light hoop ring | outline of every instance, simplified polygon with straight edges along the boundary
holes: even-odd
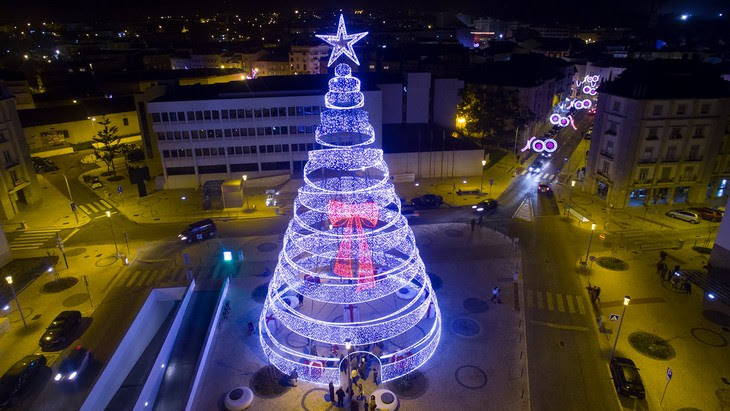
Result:
[[[554,125],[558,125],[560,122],[561,116],[558,114],[552,114],[549,118],[550,123]]]
[[[557,141],[551,138],[549,138],[544,140],[536,139],[532,141],[531,145],[531,149],[535,152],[539,153],[544,152],[551,153],[556,151],[558,146]]]
[[[542,140],[534,139],[531,145],[532,150],[539,153],[543,151],[545,147],[544,148],[544,143]]]
[[[555,152],[557,149],[558,145],[556,140],[550,138],[545,140],[545,147],[544,151],[550,153]]]

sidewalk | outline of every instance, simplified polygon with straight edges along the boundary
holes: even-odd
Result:
[[[608,320],[611,314],[621,315],[624,295],[629,295],[631,300],[626,312],[616,348],[616,355],[632,358],[640,369],[647,395],[646,403],[622,400],[623,405],[638,409],[723,409],[730,406],[730,386],[721,379],[730,377],[730,365],[728,348],[730,316],[706,308],[702,291],[695,286],[691,295],[672,287],[670,281],[662,281],[656,273],[656,264],[659,259],[659,252],[638,253],[621,250],[613,251],[605,249],[599,245],[593,253],[598,257],[617,258],[628,265],[625,271],[610,270],[595,262],[588,274],[580,270],[584,285],[593,284],[601,287],[600,303],[596,315],[602,318],[604,330],[599,332],[596,322],[596,330],[607,365],[620,323]],[[705,256],[685,247],[679,250],[668,250],[667,265],[671,267],[682,262],[682,269],[700,269]],[[666,384],[668,367],[672,369],[673,377],[660,407],[660,400]],[[647,344],[647,339],[655,339]]]

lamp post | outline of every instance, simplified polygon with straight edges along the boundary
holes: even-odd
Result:
[[[594,231],[595,231],[596,225],[594,222],[591,226],[591,233],[590,235],[586,253],[585,260],[584,264],[587,266],[588,259],[591,246],[592,239]]]
[[[345,358],[347,362],[347,373],[348,385],[350,389],[351,390],[352,390],[351,369],[351,360],[349,356],[351,352],[352,346],[351,340],[348,337],[345,341],[345,347],[348,354]]]
[[[76,208],[76,206],[73,199],[67,177],[65,173],[61,175],[63,175],[67,189],[68,194],[71,205],[72,210],[74,213],[75,219],[77,224],[79,223],[78,214]]]
[[[485,168],[487,162],[484,158],[481,162],[482,166],[481,173],[481,175],[480,192],[483,192],[483,184],[484,180]]]
[[[249,202],[245,192],[247,179],[247,175],[242,175],[243,184],[243,188],[242,192],[246,202],[246,210],[250,209],[249,208]]]
[[[569,210],[572,209],[572,198],[573,192],[576,182],[575,180],[571,180],[571,188],[569,198],[569,205],[567,209],[566,210],[566,217],[569,216]]]
[[[108,209],[106,212],[106,216],[108,217],[110,226],[111,233],[115,248],[117,258],[121,257],[120,256],[115,236],[113,225],[111,218],[111,213]]]
[[[631,299],[628,295],[624,297],[623,305],[623,309],[616,335],[616,337],[611,351],[610,360],[613,360],[616,347],[619,336],[624,318],[625,316],[626,308],[629,304]]]
[[[20,305],[18,299],[17,295],[13,286],[13,280],[12,276],[6,276],[5,279],[8,285],[10,286],[13,297],[14,298],[20,315],[25,328],[27,328],[27,324],[23,313]]]

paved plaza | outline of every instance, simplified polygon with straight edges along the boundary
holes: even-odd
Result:
[[[402,409],[437,409],[454,404],[464,409],[521,410],[528,408],[529,400],[522,314],[517,308],[513,277],[518,257],[510,239],[490,230],[477,227],[473,232],[467,224],[456,223],[413,227],[421,255],[432,278],[443,317],[443,325],[441,341],[434,357],[415,373],[408,385],[393,383],[380,384],[398,394]],[[221,406],[224,394],[234,386],[248,386],[259,392],[267,361],[262,351],[256,334],[249,335],[247,324],[257,322],[270,278],[266,273],[266,268],[273,270],[279,250],[277,237],[260,237],[243,245],[248,260],[234,280],[229,295],[233,316],[221,324],[208,360],[194,409],[215,409]],[[331,406],[326,402],[327,387],[300,381],[297,387],[283,387],[268,393],[258,392],[252,408],[256,410],[287,409],[326,409]],[[502,289],[502,304],[490,303],[491,289],[496,285]],[[374,386],[365,386],[365,393],[369,395]],[[296,344],[297,336],[292,336],[292,344]]]

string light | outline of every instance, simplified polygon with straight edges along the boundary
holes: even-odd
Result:
[[[282,246],[259,321],[259,342],[270,363],[288,375],[296,369],[300,379],[318,384],[340,381],[340,359],[304,351],[288,342],[293,335],[320,346],[344,346],[346,341],[355,346],[385,343],[397,338],[398,343],[388,343],[389,352],[375,356],[380,364],[380,376],[383,383],[415,371],[433,355],[440,341],[442,320],[436,296],[418,250],[413,232],[401,211],[401,203],[392,183],[382,150],[369,147],[376,139],[366,111],[360,81],[352,76],[349,65],[340,64],[335,67],[335,77],[330,80],[320,124],[315,131],[315,140],[326,148],[308,151],[308,160],[304,167],[304,183],[293,202],[293,215],[284,234]],[[357,64],[351,45],[367,33],[347,35],[341,15],[337,36],[318,36],[334,46],[330,63],[343,53]],[[295,309],[290,303],[298,295],[312,300],[312,310]]]

